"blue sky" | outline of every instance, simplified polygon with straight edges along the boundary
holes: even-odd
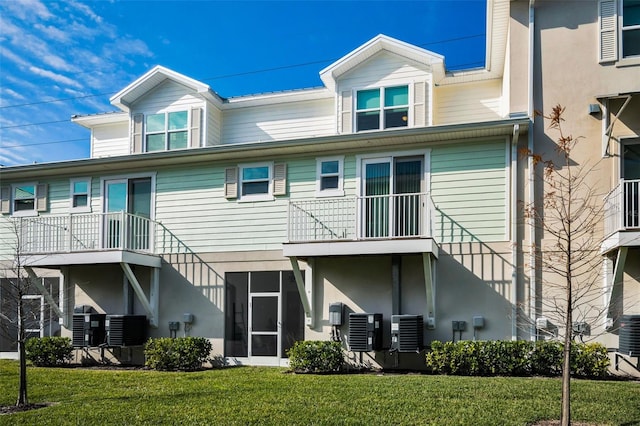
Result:
[[[359,1],[75,1],[2,0],[0,4],[0,164],[5,166],[89,158],[90,131],[70,122],[70,116],[115,111],[108,98],[157,64],[161,65],[205,83],[224,97],[321,86],[319,71],[380,33],[399,39],[445,56],[445,66],[451,70],[484,66],[485,40],[485,0]]]

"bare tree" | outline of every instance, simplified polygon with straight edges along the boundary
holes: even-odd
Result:
[[[571,367],[570,356],[574,337],[583,333],[603,320],[606,310],[600,301],[602,297],[601,272],[602,259],[599,251],[602,232],[604,207],[593,180],[596,164],[577,163],[572,155],[582,138],[564,134],[562,127],[564,108],[558,104],[550,114],[542,116],[550,122],[549,128],[558,132],[555,155],[550,160],[537,153],[526,152],[533,160],[533,164],[541,173],[543,188],[540,203],[532,202],[524,207],[525,217],[533,220],[542,237],[539,247],[535,247],[536,259],[541,271],[542,299],[542,312],[553,324],[557,324],[557,334],[564,342],[562,377],[562,399],[561,424],[569,426],[571,417],[571,390],[570,385]],[[574,322],[581,325],[579,330],[574,330]]]

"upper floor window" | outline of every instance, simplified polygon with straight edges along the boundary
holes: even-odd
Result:
[[[622,56],[625,58],[640,55],[640,0],[623,0],[622,15]]]
[[[86,212],[90,211],[90,188],[91,182],[90,178],[80,178],[70,180],[70,191],[71,211],[78,212]]]
[[[245,198],[253,196],[270,195],[271,169],[270,165],[251,165],[249,166],[241,166],[241,198]]]
[[[356,131],[376,130],[408,126],[409,105],[408,86],[400,86],[361,90],[356,93]]]
[[[247,164],[236,167],[230,167],[225,169],[225,178],[224,191],[225,197],[229,199],[238,198],[244,201],[256,201],[273,200],[275,195],[285,195],[287,190],[287,167],[286,163],[269,163],[263,163]]]
[[[322,158],[317,160],[317,183],[316,194],[319,196],[339,196],[344,195],[343,186],[343,157],[335,157],[333,158]]]
[[[1,213],[6,214],[11,213],[16,216],[24,216],[37,215],[38,212],[46,211],[48,202],[47,192],[49,187],[45,184],[27,183],[21,183],[8,186],[0,187],[0,209]]]
[[[188,111],[177,111],[175,112],[169,112],[145,115],[145,139],[147,152],[169,150],[188,148]]]

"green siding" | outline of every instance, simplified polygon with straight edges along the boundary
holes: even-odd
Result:
[[[506,159],[506,141],[501,141],[434,147],[431,152],[431,194],[437,209],[437,217],[435,227],[436,238],[443,243],[469,241],[507,241],[507,209],[509,197],[509,190]]]

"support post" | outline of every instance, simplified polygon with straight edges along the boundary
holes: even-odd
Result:
[[[628,247],[624,246],[618,249],[617,255],[614,267],[613,279],[611,285],[607,306],[607,321],[615,317],[615,302],[620,294],[622,286],[623,276],[626,259],[628,251]]]
[[[401,314],[401,278],[400,274],[401,266],[401,257],[395,254],[392,258],[392,267],[391,271],[392,279],[392,315],[397,315]]]
[[[148,299],[147,299],[141,286],[130,267],[128,263],[121,262],[120,264],[130,284],[133,288],[139,300],[143,306],[149,317],[150,325],[157,328],[158,323],[158,319]]]
[[[313,273],[308,274],[307,279],[309,283],[309,295],[307,292],[305,279],[302,276],[297,257],[291,255],[290,260],[294,275],[305,314],[305,323],[310,329],[314,326],[312,305],[309,297],[312,292]]]
[[[422,253],[426,295],[426,324],[428,329],[434,329],[436,325],[435,316],[435,284],[433,275],[432,264],[433,259],[430,253]]]

